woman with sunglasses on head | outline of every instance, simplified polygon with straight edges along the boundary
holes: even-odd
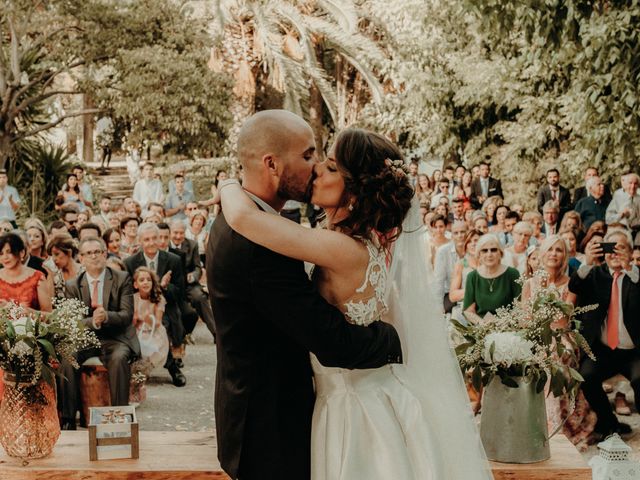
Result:
[[[468,274],[465,286],[465,291],[463,305],[464,312],[469,312],[482,317],[488,313],[494,314],[498,308],[506,306],[513,302],[521,293],[521,286],[517,281],[520,275],[517,269],[502,264],[503,249],[496,235],[490,233],[482,236],[478,241],[476,248],[478,255],[478,268]]]

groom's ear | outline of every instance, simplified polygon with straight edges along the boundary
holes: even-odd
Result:
[[[277,166],[277,161],[274,155],[272,154],[267,154],[262,157],[263,162],[265,166],[265,167],[271,176],[279,176]]]

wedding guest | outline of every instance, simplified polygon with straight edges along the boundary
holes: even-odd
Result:
[[[46,246],[48,238],[46,229],[42,221],[36,218],[30,218],[25,222],[24,227],[27,235],[28,243],[28,251],[30,255],[38,257],[44,260],[48,259],[47,258]]]
[[[542,231],[546,236],[556,234],[559,230],[559,224],[558,224],[560,212],[558,205],[555,201],[551,200],[544,204],[542,210],[544,223],[543,226]]]
[[[418,197],[420,202],[423,203],[429,204],[432,191],[429,178],[426,174],[418,174],[418,180],[416,186],[416,194]]]
[[[150,215],[155,215],[159,217],[163,221],[168,216],[166,213],[165,208],[162,204],[154,202],[150,202],[147,207],[146,218]]]
[[[44,273],[24,265],[23,258],[26,253],[26,245],[17,233],[5,233],[0,236],[0,263],[2,267],[0,271],[0,305],[4,305],[10,301],[16,302],[26,308],[37,311],[51,311],[52,307],[51,296]]]
[[[84,200],[85,200],[78,184],[78,177],[74,174],[68,174],[65,185],[59,193],[59,194],[63,199],[63,205],[71,204],[76,206],[79,211],[83,211],[87,208]]]
[[[586,184],[589,193],[579,199],[575,206],[575,210],[580,216],[585,229],[589,228],[594,221],[605,221],[607,208],[610,202],[610,199],[605,198],[605,186],[599,176],[593,176],[587,179]]]
[[[103,224],[108,228],[110,225],[110,220],[109,215],[111,211],[112,205],[112,201],[111,197],[107,195],[103,195],[100,200],[98,205],[99,207],[99,211],[97,215],[96,215]]]
[[[194,190],[193,183],[191,179],[187,177],[187,174],[185,168],[179,168],[176,172],[176,176],[179,175],[184,178],[184,190],[189,192],[194,196]],[[169,195],[174,194],[176,190],[176,186],[175,175],[173,180],[171,179],[168,184],[168,189]]]
[[[640,356],[638,348],[640,344],[640,330],[635,320],[640,313],[640,290],[638,282],[639,272],[637,267],[631,264],[632,237],[628,232],[617,229],[609,229],[603,240],[616,243],[614,253],[604,253],[604,263],[597,266],[597,259],[603,255],[602,247],[597,244],[590,244],[585,251],[585,262],[572,277],[568,289],[577,294],[577,306],[597,305],[596,309],[583,313],[580,317],[583,327],[583,334],[598,361],[584,357],[579,371],[584,379],[581,389],[598,418],[594,431],[604,437],[614,432],[623,434],[632,432],[628,424],[619,422],[614,414],[602,385],[603,381],[619,373],[630,380],[636,400],[636,408],[640,410]]]
[[[599,177],[598,169],[592,166],[587,168],[584,175],[585,185],[583,186],[577,187],[574,193],[573,202],[575,207],[581,199],[591,195],[590,189],[588,183],[589,178],[595,177]],[[609,188],[607,185],[603,185],[604,191],[602,198],[607,205],[611,200],[611,193]],[[589,228],[586,225],[585,228]]]
[[[500,236],[505,230],[504,224],[507,213],[510,211],[509,207],[505,205],[500,205],[496,207],[493,218],[491,227],[490,227],[489,231],[497,235],[500,240]],[[507,245],[504,242],[503,245]]]
[[[133,200],[137,202],[142,210],[146,210],[149,203],[154,202],[162,204],[164,197],[162,184],[159,179],[154,178],[154,166],[150,163],[145,163],[142,168],[141,178],[134,184]]]
[[[638,195],[638,188],[640,184],[640,177],[634,173],[629,173],[622,176],[622,188],[614,193],[612,200],[607,208],[605,217],[606,223],[610,224],[616,222],[622,223],[627,227],[635,231],[640,227],[640,195]]]
[[[533,233],[533,228],[528,222],[518,222],[513,228],[513,244],[505,249],[504,253],[503,264],[516,268],[521,275],[526,274],[527,254],[526,254],[530,239]]]
[[[212,214],[215,218],[220,210],[220,205],[218,197],[218,186],[219,182],[227,179],[229,174],[224,170],[219,170],[216,174],[213,184],[211,188],[211,195],[210,199],[203,201],[199,201],[198,206],[209,207],[213,206]]]
[[[533,245],[537,245],[541,243],[544,239],[546,235],[542,232],[543,222],[543,217],[538,212],[528,211],[530,212],[525,212],[522,218],[523,221],[529,223],[533,228],[533,233],[530,242]]]
[[[560,174],[557,168],[552,168],[546,171],[546,179],[547,183],[539,189],[537,196],[537,201],[538,211],[544,214],[544,207],[550,202],[557,204],[559,220],[561,219],[567,211],[571,210],[572,206],[571,201],[571,196],[569,190],[560,184]],[[547,233],[558,233],[555,231],[553,232],[544,232]]]
[[[78,229],[78,240],[81,241],[86,238],[95,237],[99,238],[102,232],[100,228],[97,224],[90,223],[88,222],[81,225]]]
[[[528,247],[527,252],[527,262],[526,275],[528,279],[538,270],[540,266],[539,255],[539,246],[533,245]]]
[[[464,207],[463,200],[459,198],[453,198],[451,202],[451,212],[449,215],[449,222],[452,226],[456,222],[465,222],[464,213]]]
[[[174,250],[183,254],[185,259],[186,287],[186,298],[191,305],[196,311],[207,327],[215,340],[215,329],[212,310],[208,296],[205,292],[200,282],[203,271],[197,242],[189,239],[185,237],[186,227],[182,221],[178,220],[173,220],[169,224],[170,228],[171,242],[170,247]],[[190,324],[186,323],[183,316],[186,334],[192,334],[197,318]]]
[[[139,251],[140,247],[138,240],[138,231],[140,224],[138,217],[130,216],[125,218],[120,222],[121,240],[121,251],[127,256],[133,255]]]
[[[73,238],[77,238],[78,207],[74,205],[66,205],[61,211],[61,216],[60,218],[64,223],[66,227],[67,231]]]
[[[514,204],[510,206],[512,212],[514,212],[518,214],[518,218],[521,220],[524,214],[524,206],[520,204]]]
[[[471,191],[472,175],[470,171],[466,170],[462,176],[460,186],[461,192],[458,198],[462,198],[465,210],[473,208],[471,200]]]
[[[487,219],[481,211],[479,216],[475,216],[475,217],[473,221],[473,229],[481,231],[484,234],[489,232],[489,227]]]
[[[497,309],[511,304],[520,294],[521,286],[517,281],[520,273],[512,267],[506,266],[501,263],[503,255],[503,248],[498,239],[494,234],[489,233],[484,235],[479,239],[476,248],[478,253],[479,267],[468,274],[465,289],[463,311],[474,313],[482,317],[488,313],[494,314]]]
[[[488,221],[489,227],[493,226],[495,222],[495,214],[497,207],[503,204],[501,197],[493,196],[495,197],[491,197],[484,202],[481,209]]]
[[[187,219],[187,216],[184,210],[187,204],[194,201],[194,196],[192,192],[186,189],[184,175],[176,174],[174,178],[175,185],[175,189],[173,193],[170,192],[167,197],[165,206],[166,210],[166,217],[172,217],[181,220]]]
[[[449,186],[450,182],[445,176],[439,180],[438,185],[438,191],[432,195],[431,199],[430,208],[435,209],[440,203],[440,199],[446,199],[448,205],[450,199],[449,190]]]
[[[442,173],[441,170],[437,169],[433,171],[431,178],[431,190],[435,190],[438,184],[438,183],[442,177]]]
[[[103,233],[102,238],[106,245],[107,249],[107,254],[108,258],[114,257],[118,258],[122,258],[121,243],[121,235],[119,229],[109,228]]]
[[[560,223],[560,229],[558,230],[573,229],[578,233],[584,232],[584,229],[580,215],[574,210],[569,210],[571,211],[566,212]]]
[[[562,431],[569,440],[581,450],[585,450],[590,442],[597,418],[587,402],[583,394],[579,392],[574,404],[568,395],[560,397],[546,396],[547,419],[550,426],[550,430],[554,430],[562,425]],[[529,301],[538,289],[554,286],[558,291],[562,300],[575,305],[576,297],[569,289],[569,277],[566,273],[569,255],[566,241],[557,235],[552,235],[544,240],[540,248],[540,257],[541,267],[545,273],[545,277],[535,276],[530,278],[524,283],[522,295],[523,301]],[[578,351],[578,346],[564,336],[563,345],[567,350]],[[563,318],[553,323],[551,328],[568,328],[567,319]],[[560,359],[567,366],[575,369],[579,369],[579,357],[577,363],[570,362],[566,356]]]
[[[637,266],[640,267],[640,245],[634,245],[633,251],[632,254],[632,263]]]
[[[142,342],[141,336],[155,348],[150,351],[142,349],[141,360],[144,372],[148,376],[155,367],[162,367],[168,354],[169,345],[168,336],[162,320],[166,306],[166,301],[163,295],[159,280],[155,272],[146,267],[138,267],[133,276],[134,302],[133,325],[135,326],[138,338]]]
[[[93,194],[91,186],[85,181],[85,169],[80,165],[75,165],[72,170],[72,173],[76,176],[77,180],[77,184],[79,188],[82,195],[82,199],[85,206],[91,208],[93,204]]]
[[[14,228],[12,224],[9,220],[5,219],[1,219],[3,220],[0,220],[0,233],[9,233],[13,231],[15,227]]]
[[[0,218],[5,218],[12,223],[13,228],[17,228],[16,219],[16,213],[19,209],[21,204],[21,199],[16,188],[8,184],[8,177],[6,169],[0,169]]]
[[[82,266],[74,260],[77,253],[77,248],[74,240],[69,234],[58,234],[50,237],[47,246],[47,252],[49,257],[44,266],[52,273],[51,280],[55,297],[64,298],[65,294],[65,285],[66,281],[73,279],[82,271]]]
[[[206,222],[206,216],[200,212],[202,211],[198,211],[192,215],[189,221],[189,225],[186,231],[186,238],[187,238],[196,242],[198,246],[198,252],[203,266],[204,264],[206,248],[209,236],[209,231],[205,228]]]
[[[186,275],[183,270],[180,257],[173,253],[159,249],[159,227],[153,224],[145,223],[139,227],[138,232],[140,251],[126,258],[124,262],[130,275],[134,274],[138,267],[143,266],[148,267],[158,275],[164,295],[168,302],[163,319],[163,323],[167,331],[173,347],[178,348],[182,346],[185,334],[182,316],[181,307],[185,300],[185,283]],[[175,386],[182,387],[186,384],[186,378],[180,369],[170,351],[165,367],[169,373]]]
[[[490,165],[485,161],[479,163],[479,177],[472,182],[471,187],[471,201],[474,208],[480,208],[488,198],[494,196],[503,197],[502,189],[500,180],[494,178],[490,176]]]
[[[434,212],[437,216],[438,215],[442,216],[448,219],[449,217],[449,209],[447,204],[443,202],[442,202],[435,208]],[[451,223],[448,220],[447,225],[447,231],[450,227]]]
[[[446,216],[436,214],[436,215],[431,218],[430,223],[430,256],[432,260],[432,267],[434,267],[437,249],[449,242],[449,239],[446,235],[448,220]]]
[[[456,262],[451,279],[449,294],[450,301],[456,305],[452,310],[452,318],[464,323],[467,321],[462,314],[462,303],[464,296],[466,281],[469,273],[478,267],[477,254],[477,244],[479,239],[484,233],[478,230],[470,230],[465,236],[463,248],[464,254],[463,258]]]
[[[50,272],[44,267],[44,261],[41,257],[34,256],[29,253],[28,244],[28,235],[24,230],[16,229],[11,232],[16,234],[20,237],[22,241],[25,246],[25,251],[22,256],[22,263],[26,266],[33,269],[42,272],[47,278]],[[50,287],[50,281],[46,284]]]
[[[451,230],[452,241],[445,244],[437,249],[434,264],[434,282],[436,299],[442,299],[444,312],[450,314],[455,303],[449,299],[449,290],[451,283],[451,279],[456,262],[464,257],[464,243],[467,230],[466,224],[462,221],[458,221],[453,223]]]
[[[67,228],[65,223],[61,220],[54,220],[49,226],[48,230],[48,234],[49,238],[56,235],[69,235],[69,232]]]
[[[577,270],[584,259],[584,254],[577,252],[578,240],[578,235],[576,230],[571,228],[567,228],[562,230],[561,230],[559,235],[564,239],[567,245],[569,251],[568,255],[569,255],[568,265],[569,269],[569,275],[571,275]]]
[[[133,291],[131,279],[127,273],[118,271],[106,266],[107,256],[105,243],[99,237],[81,240],[79,247],[79,257],[85,271],[66,283],[67,297],[81,300],[89,310],[88,316],[83,319],[84,326],[94,331],[100,341],[101,347],[97,353],[92,349],[78,352],[78,364],[98,353],[103,365],[107,368],[112,406],[128,405],[131,372],[130,363],[142,354],[133,323]],[[66,430],[75,430],[79,379],[79,372],[63,360],[62,369],[66,381],[62,382],[61,391],[62,428]]]

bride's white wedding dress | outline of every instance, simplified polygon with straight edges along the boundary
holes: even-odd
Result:
[[[417,245],[422,245],[421,238],[411,239],[403,232],[394,252],[394,264],[389,272],[386,266],[385,255],[370,240],[366,242],[370,258],[363,284],[341,310],[352,324],[367,325],[381,318],[396,326],[402,341],[405,364],[391,364],[377,369],[353,370],[323,367],[312,354],[312,364],[315,376],[316,396],[312,427],[312,480],[484,480],[492,478],[473,419],[460,370],[448,344],[446,326],[434,303],[429,304],[430,295],[414,282],[428,278],[414,278],[420,256]],[[410,309],[421,308],[426,299],[427,308],[413,313]],[[423,338],[410,338],[416,334]],[[434,350],[426,354],[423,349]]]

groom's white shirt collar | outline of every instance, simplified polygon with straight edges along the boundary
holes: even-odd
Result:
[[[269,205],[266,202],[250,192],[246,191],[245,189],[245,193],[253,200],[266,212],[278,215],[278,212]]]

